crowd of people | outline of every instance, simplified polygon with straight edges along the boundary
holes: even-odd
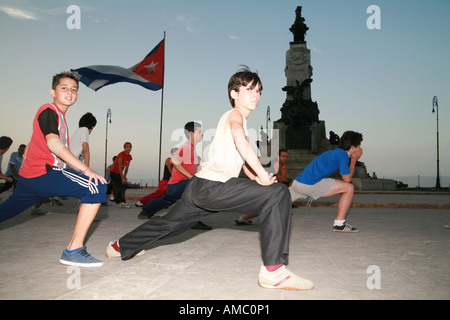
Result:
[[[259,217],[262,263],[258,277],[259,285],[263,287],[293,290],[308,290],[313,288],[312,282],[298,276],[285,267],[289,251],[289,239],[292,204],[298,199],[328,197],[340,194],[336,218],[331,231],[340,232],[358,232],[357,228],[350,226],[346,221],[346,216],[352,202],[354,189],[351,183],[357,161],[364,154],[361,148],[362,134],[352,131],[345,132],[339,140],[339,148],[321,154],[293,179],[287,173],[288,150],[279,150],[278,160],[272,164],[274,175],[264,168],[247,138],[247,119],[258,106],[263,86],[258,74],[245,67],[233,74],[228,82],[228,93],[231,109],[222,114],[217,125],[216,134],[211,144],[207,161],[200,163],[195,147],[204,137],[199,123],[191,121],[185,124],[186,142],[172,153],[165,163],[164,175],[156,191],[140,199],[135,205],[143,210],[137,217],[146,221],[117,240],[111,241],[106,248],[107,257],[120,257],[123,261],[144,253],[149,244],[192,228],[207,230],[212,229],[201,221],[210,214],[230,211],[247,213],[235,221],[240,225],[249,225],[254,217]],[[38,110],[32,124],[33,132],[28,145],[22,144],[11,155],[5,175],[1,170],[1,159],[13,143],[11,138],[4,136],[0,137],[0,177],[5,183],[0,192],[13,188],[12,194],[0,204],[0,222],[10,219],[31,207],[35,208],[48,199],[74,197],[80,199],[77,219],[72,236],[59,261],[63,264],[86,267],[99,267],[104,263],[88,253],[84,243],[86,235],[101,205],[113,201],[121,208],[128,209],[132,207],[126,203],[127,175],[130,169],[132,144],[126,141],[123,146],[124,150],[114,157],[105,178],[90,168],[92,161],[89,146],[89,136],[97,123],[94,115],[88,112],[79,120],[79,127],[70,138],[65,113],[78,99],[78,79],[70,72],[63,72],[53,77],[51,93],[54,102],[42,105]],[[328,177],[338,169],[343,180]],[[168,212],[162,216],[155,217],[156,212],[169,208]],[[242,169],[247,177],[239,177]]]

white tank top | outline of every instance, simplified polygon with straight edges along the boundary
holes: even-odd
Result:
[[[199,170],[196,174],[197,177],[214,181],[225,182],[231,178],[238,177],[244,163],[244,159],[236,148],[231,131],[230,124],[226,121],[233,110],[237,110],[243,116],[243,126],[246,137],[248,136],[247,125],[247,120],[238,109],[233,109],[223,114],[219,121],[214,138],[210,146],[207,161],[202,163],[199,167]]]

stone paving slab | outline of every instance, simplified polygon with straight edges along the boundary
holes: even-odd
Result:
[[[29,210],[14,218],[0,224],[0,299],[79,300],[99,299],[206,300],[358,300],[450,299],[450,230],[442,228],[450,222],[450,211],[445,209],[352,207],[348,216],[349,223],[359,228],[360,232],[352,234],[335,233],[330,230],[337,209],[329,206],[304,207],[293,208],[289,269],[313,282],[315,287],[312,291],[298,292],[264,289],[257,285],[257,276],[261,261],[257,217],[252,226],[235,226],[234,221],[241,213],[216,213],[203,220],[214,228],[209,231],[189,230],[179,236],[163,240],[148,250],[144,256],[125,261],[106,258],[104,252],[106,245],[142,223],[137,217],[140,208],[120,209],[115,205],[101,208],[90,230],[87,241],[88,252],[105,262],[101,268],[72,268],[57,263],[69,241],[76,219],[77,199],[63,200],[63,206],[52,206],[45,204],[43,208],[51,210],[52,214],[44,216],[31,216]],[[438,205],[447,204],[447,194],[420,199],[398,194],[390,200],[407,204],[413,201],[421,202],[430,199],[429,204]],[[365,194],[359,203],[381,203],[387,196]],[[129,197],[139,197],[139,193],[128,190]]]

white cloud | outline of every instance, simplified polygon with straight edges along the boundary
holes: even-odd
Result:
[[[229,39],[232,40],[237,40],[240,38],[237,36],[233,35],[229,35]]]
[[[179,22],[183,25],[186,31],[190,32],[194,32],[195,30],[194,25],[197,19],[193,17],[180,14],[177,14],[176,19]]]
[[[11,7],[0,6],[0,11],[2,11],[8,15],[13,18],[19,19],[32,20],[39,20],[39,19],[34,13],[28,12],[27,11]]]
[[[313,51],[314,52],[321,54],[323,53],[323,51],[313,46],[311,46],[311,48]]]

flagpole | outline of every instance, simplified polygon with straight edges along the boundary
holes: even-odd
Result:
[[[105,147],[105,155],[104,172],[104,176],[106,179],[107,175],[107,156],[108,138],[108,120],[109,118],[109,123],[111,123],[111,109],[109,108],[107,109],[106,122],[106,130]]]
[[[161,102],[160,123],[160,132],[159,151],[159,155],[158,174],[158,178],[157,185],[158,185],[160,180],[161,174],[161,157],[162,137],[162,131],[163,111],[164,90],[165,84],[164,86],[165,74],[165,55],[166,45],[165,41],[166,37],[166,33],[164,30],[164,45],[163,66],[163,77],[162,81]]]

